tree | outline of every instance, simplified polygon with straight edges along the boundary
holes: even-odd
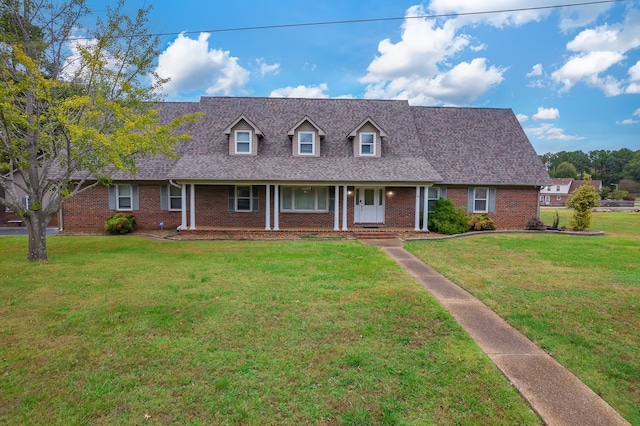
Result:
[[[567,178],[578,179],[578,173],[575,166],[569,162],[561,162],[550,175],[554,178]]]
[[[584,230],[590,227],[592,218],[591,209],[598,206],[598,193],[596,189],[590,185],[591,181],[591,176],[588,174],[584,174],[584,184],[576,189],[567,200],[567,207],[574,209],[574,213],[569,224],[572,229],[578,231]]]
[[[629,179],[635,180],[640,182],[640,150],[635,152],[629,162],[624,166],[622,174],[624,178]]]
[[[177,131],[180,126],[197,118],[191,114],[162,124],[155,106],[160,99],[159,90],[164,82],[151,72],[158,53],[158,39],[148,35],[145,28],[150,8],[140,9],[133,18],[123,13],[124,0],[113,7],[106,6],[106,13],[89,28],[81,25],[92,14],[85,0],[0,0],[0,155],[5,171],[0,177],[0,186],[4,191],[0,206],[7,207],[22,216],[29,232],[28,260],[47,260],[46,227],[65,199],[99,184],[108,184],[111,171],[120,170],[135,176],[137,159],[146,155],[171,155],[179,142],[189,137],[188,133]],[[29,197],[28,209],[21,203],[22,193]]]

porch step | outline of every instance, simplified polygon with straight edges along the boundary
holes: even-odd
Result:
[[[378,230],[374,231],[354,231],[353,236],[357,239],[394,239],[398,238],[397,232],[389,231]]]

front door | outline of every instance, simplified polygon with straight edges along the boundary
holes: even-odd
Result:
[[[354,223],[384,223],[384,203],[385,199],[384,194],[384,188],[380,187],[357,187],[355,190],[355,195],[354,200],[355,204],[354,209]]]
[[[545,196],[544,201],[545,205],[549,205],[550,203],[550,196],[546,195],[548,196]]]

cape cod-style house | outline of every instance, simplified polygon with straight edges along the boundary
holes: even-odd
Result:
[[[531,217],[537,215],[539,189],[552,182],[511,109],[420,107],[398,100],[308,99],[204,97],[198,102],[167,102],[159,105],[161,116],[166,118],[198,111],[204,115],[197,123],[188,126],[193,138],[177,148],[178,158],[150,157],[139,161],[139,171],[135,177],[115,173],[111,187],[98,186],[65,201],[59,221],[64,230],[74,232],[94,232],[102,230],[105,217],[117,210],[135,214],[138,229],[179,229],[185,232],[211,228],[258,229],[272,231],[314,228],[340,232],[363,226],[383,226],[425,231],[430,207],[438,197],[447,197],[469,212],[489,214],[498,229],[523,229]]]

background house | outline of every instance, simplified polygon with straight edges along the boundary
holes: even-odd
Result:
[[[205,114],[200,121],[188,126],[193,138],[177,148],[178,158],[148,157],[140,161],[136,177],[115,173],[112,187],[97,187],[66,200],[63,207],[64,230],[94,232],[102,229],[104,218],[116,210],[134,213],[140,229],[175,228],[193,230],[215,227],[264,229],[268,231],[314,227],[342,232],[358,226],[385,226],[425,230],[429,207],[438,197],[448,197],[468,212],[489,214],[499,229],[522,229],[531,217],[537,215],[539,187],[552,183],[511,109],[414,107],[405,101],[383,100],[242,98],[204,97],[198,102],[170,102],[159,105],[161,116],[168,120],[174,116],[196,111]]]
[[[584,184],[584,180],[577,180],[570,178],[553,178],[551,185],[543,186],[540,191],[539,202],[541,206],[566,206],[567,200],[568,198],[576,189]],[[593,180],[589,183],[600,193],[602,189],[602,180]]]

